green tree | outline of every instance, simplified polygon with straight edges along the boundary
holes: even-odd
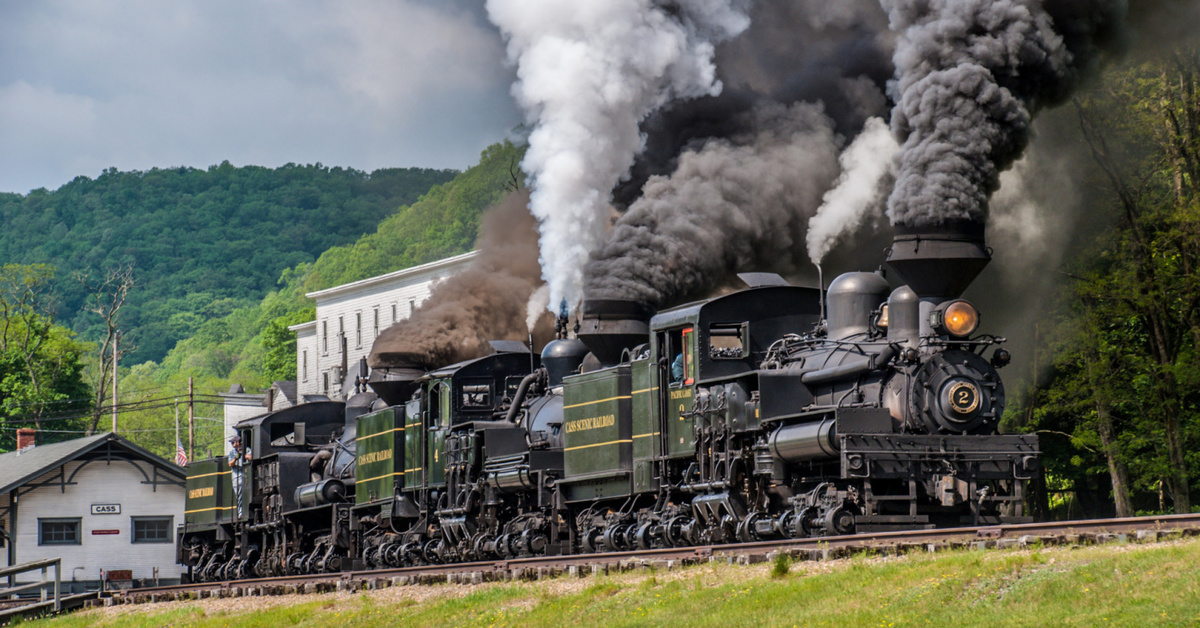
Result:
[[[1082,134],[1102,175],[1118,225],[1104,236],[1098,250],[1077,265],[1075,283],[1066,291],[1059,311],[1061,336],[1068,340],[1058,348],[1055,373],[1041,392],[1037,427],[1050,433],[1069,433],[1072,441],[1062,450],[1048,442],[1049,458],[1083,471],[1081,482],[1107,474],[1117,512],[1164,506],[1167,500],[1175,512],[1189,512],[1192,504],[1192,478],[1200,469],[1200,459],[1192,446],[1200,432],[1200,206],[1200,84],[1200,54],[1190,48],[1153,61],[1112,69],[1097,88],[1076,100]],[[1059,465],[1057,473],[1070,474],[1071,470]]]
[[[43,442],[69,438],[71,429],[85,424],[79,413],[87,407],[90,389],[84,381],[82,357],[87,348],[76,341],[71,331],[52,323],[54,306],[50,291],[55,269],[46,265],[7,264],[0,268],[0,451],[10,451],[15,445],[15,429],[29,426],[44,433]]]

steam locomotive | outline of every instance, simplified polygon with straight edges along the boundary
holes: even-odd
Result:
[[[950,223],[921,229],[899,227],[885,264],[901,280],[894,290],[881,272],[851,272],[837,277],[826,291],[789,285],[775,274],[747,274],[743,290],[656,313],[644,304],[617,300],[585,300],[572,338],[562,317],[559,336],[537,356],[518,342],[496,343],[491,355],[429,371],[398,363],[363,373],[349,401],[304,404],[244,421],[236,426],[251,455],[249,465],[231,470],[223,458],[189,465],[186,515],[178,536],[178,559],[194,580],[221,580],[541,555],[617,551],[902,529],[1027,522],[1023,503],[1028,484],[1041,473],[1037,436],[997,434],[1006,396],[997,371],[1011,360],[1001,338],[978,332],[979,312],[959,295],[990,260],[980,224]],[[233,473],[244,474],[235,493]]]

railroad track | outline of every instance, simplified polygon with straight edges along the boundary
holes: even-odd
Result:
[[[604,572],[613,568],[668,567],[710,560],[750,563],[762,562],[779,552],[819,559],[841,557],[857,549],[897,550],[931,549],[972,545],[982,548],[1013,547],[1034,543],[1057,544],[1117,540],[1121,534],[1137,533],[1137,540],[1158,540],[1165,533],[1200,534],[1200,513],[1139,517],[888,532],[704,546],[524,558],[311,575],[301,575],[144,588],[115,592],[105,604],[139,603],[183,599],[354,590],[415,583],[450,582],[476,583],[512,579],[537,579],[569,573],[573,575]]]

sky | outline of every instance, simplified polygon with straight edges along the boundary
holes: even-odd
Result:
[[[510,135],[522,118],[509,92],[515,72],[506,64],[503,42],[477,0],[63,0],[44,1],[0,0],[0,192],[26,193],[41,186],[53,190],[80,175],[95,178],[105,169],[138,170],[184,166],[206,168],[226,160],[238,166],[320,163],[369,171],[386,167],[465,168],[477,162],[481,149]]]

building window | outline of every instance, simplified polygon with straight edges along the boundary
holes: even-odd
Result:
[[[308,382],[308,369],[307,350],[302,351],[302,381]]]
[[[321,324],[322,332],[322,353],[328,355],[328,328],[327,321],[322,320]]]
[[[392,320],[393,324],[394,323],[398,321],[397,314],[397,306],[394,302],[391,306]]]
[[[378,337],[379,333],[379,324],[380,322],[379,309],[377,306],[373,311],[374,326],[373,329],[373,338]]]
[[[356,348],[361,348],[362,344],[362,317],[361,312],[355,312],[356,324]]]
[[[322,373],[322,388],[323,392],[327,394],[329,390],[329,376],[328,372],[324,372],[326,373]]]
[[[38,545],[80,545],[80,518],[38,518],[39,530]]]
[[[409,315],[411,316],[416,306],[416,300],[414,299],[410,299],[409,302]]]
[[[132,543],[174,543],[172,531],[173,525],[173,517],[167,516],[165,517],[131,517],[132,525]]]

